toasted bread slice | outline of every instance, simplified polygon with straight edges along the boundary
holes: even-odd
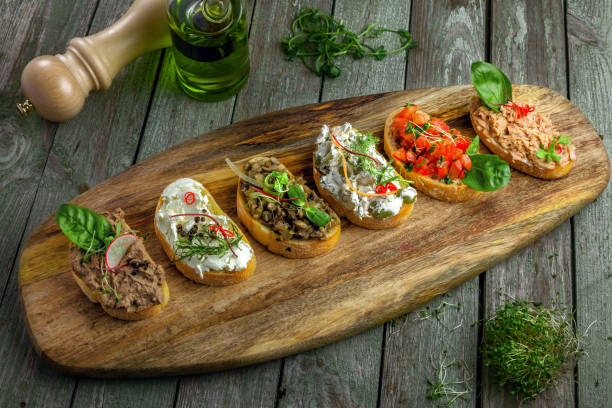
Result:
[[[464,202],[476,198],[482,193],[462,183],[456,184],[447,184],[439,181],[428,176],[424,176],[413,171],[408,171],[401,162],[394,160],[393,165],[403,178],[413,181],[415,188],[429,196],[442,201],[455,202]],[[396,115],[404,109],[400,108],[390,114],[386,120],[384,130],[384,149],[387,156],[392,157],[395,152],[401,147],[397,142],[391,131],[391,126]]]
[[[86,296],[94,303],[99,303],[104,311],[111,316],[118,319],[132,321],[146,319],[160,312],[168,302],[170,297],[169,288],[165,279],[162,283],[162,299],[161,303],[144,308],[139,309],[134,307],[110,307],[105,304],[102,299],[102,291],[91,288],[77,273],[73,266],[71,270],[73,278]],[[131,230],[129,226],[122,219],[122,230],[127,231]],[[154,263],[146,251],[143,253],[147,262]],[[71,243],[70,246],[70,251],[74,251],[77,247]]]
[[[340,220],[336,214],[330,214],[334,222],[332,229],[323,239],[316,238],[304,239],[299,238],[283,239],[280,234],[264,223],[253,217],[246,208],[247,204],[247,199],[242,189],[244,182],[241,178],[238,183],[237,194],[237,210],[239,218],[256,240],[268,248],[269,251],[288,258],[309,258],[318,256],[330,250],[335,246],[339,239],[341,231],[341,224]],[[287,168],[277,161],[276,161],[294,182],[295,178]],[[251,159],[251,161],[264,160],[270,160],[270,158],[264,157]]]
[[[401,209],[396,215],[385,218],[367,217],[359,218],[352,209],[347,208],[326,189],[321,184],[321,173],[317,168],[313,157],[313,177],[318,190],[321,196],[334,210],[338,215],[346,218],[352,223],[361,227],[374,230],[386,229],[395,227],[403,223],[410,215],[413,209],[414,203],[408,204],[403,204]]]
[[[477,112],[482,106],[479,96],[473,96],[470,101],[469,109],[471,122],[474,129],[483,143],[495,154],[505,161],[512,167],[522,172],[537,178],[550,179],[560,178],[566,176],[572,168],[574,162],[572,146],[569,156],[569,160],[564,164],[546,168],[526,159],[521,160],[515,157],[512,152],[502,147],[498,142],[488,122],[482,118],[477,116]]]
[[[230,270],[226,269],[218,270],[210,270],[202,273],[202,277],[194,267],[183,261],[176,260],[176,255],[174,249],[166,236],[159,227],[157,215],[163,204],[163,196],[160,196],[156,209],[156,214],[154,226],[156,235],[168,257],[173,261],[175,266],[184,276],[193,281],[202,284],[212,286],[226,286],[236,284],[249,278],[255,270],[256,266],[256,259],[253,251],[252,255],[245,268],[236,270]],[[200,193],[208,198],[208,202],[206,206],[209,214],[213,215],[221,215],[227,217],[233,229],[242,235],[242,239],[246,244],[250,245],[246,237],[238,227],[223,211],[206,188],[200,184]]]

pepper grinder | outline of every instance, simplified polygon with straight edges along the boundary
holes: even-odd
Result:
[[[165,7],[165,0],[135,0],[126,13],[113,25],[98,33],[84,38],[75,38],[70,41],[65,53],[52,56],[41,56],[34,59],[27,64],[21,76],[21,89],[26,98],[25,102],[16,105],[25,117],[33,108],[43,117],[51,121],[62,122],[72,118],[80,112],[90,91],[107,89],[118,72],[132,60],[145,53],[170,46],[171,42]]]

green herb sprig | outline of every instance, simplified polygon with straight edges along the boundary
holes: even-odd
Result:
[[[187,238],[177,239],[174,245],[174,251],[176,256],[175,261],[181,261],[188,258],[195,257],[202,258],[209,255],[221,255],[228,251],[230,246],[235,247],[241,241],[243,237],[233,225],[230,225],[230,230],[234,233],[233,238],[228,239],[229,243],[215,231],[209,229],[204,231],[202,237],[197,234],[189,234]]]
[[[484,338],[481,350],[484,364],[492,369],[494,379],[499,387],[509,386],[511,394],[515,395],[523,402],[533,399],[541,392],[553,384],[572,364],[583,352],[580,339],[575,333],[572,326],[573,315],[567,313],[565,307],[558,303],[553,304],[553,308],[547,308],[538,303],[514,300],[497,311],[497,313],[483,322]]]
[[[536,153],[537,158],[545,159],[546,162],[550,162],[552,160],[558,162],[561,160],[561,155],[556,152],[557,146],[560,145],[567,145],[571,141],[571,137],[562,135],[561,134],[556,140],[551,141],[547,149],[544,145],[540,145],[540,149]]]
[[[512,99],[512,86],[508,77],[498,68],[494,65],[483,61],[477,61],[471,64],[471,76],[473,85],[483,102],[491,109],[497,112],[501,110],[501,105],[505,104]]]
[[[376,27],[374,23],[369,25],[363,31],[357,34],[347,30],[343,23],[326,14],[319,9],[309,8],[303,8],[291,24],[291,37],[281,39],[282,46],[287,59],[291,61],[299,57],[306,67],[319,76],[326,76],[332,78],[338,77],[341,71],[335,62],[336,58],[343,55],[350,55],[355,59],[361,59],[367,56],[371,56],[382,61],[386,56],[404,51],[408,57],[408,50],[416,46],[409,31],[401,29],[395,30],[383,27]],[[400,40],[400,45],[397,49],[388,50],[382,45],[375,47],[366,43],[364,39],[374,39],[386,32],[396,34]]]

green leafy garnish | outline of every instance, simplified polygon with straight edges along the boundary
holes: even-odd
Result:
[[[330,215],[323,211],[315,207],[305,207],[304,210],[307,217],[312,223],[319,227],[323,227],[329,223],[331,219]]]
[[[475,136],[472,140],[465,153],[469,155],[473,154],[477,154],[479,151],[479,137],[477,136]]]
[[[82,249],[86,251],[85,259],[93,253],[101,253],[105,252],[106,248],[115,237],[115,233],[111,224],[106,218],[84,207],[72,204],[62,204],[59,209],[56,215],[56,219],[60,228],[69,240]]]
[[[230,228],[234,235],[226,241],[223,237],[214,230],[206,229],[199,233],[189,233],[187,237],[177,239],[174,245],[174,251],[176,255],[175,261],[180,261],[194,256],[196,257],[203,258],[208,255],[221,255],[228,251],[230,246],[235,247],[243,238],[235,227],[231,224]]]
[[[556,152],[557,145],[567,145],[571,141],[571,137],[562,135],[560,135],[557,140],[552,140],[547,149],[542,145],[540,145],[540,149],[536,153],[537,158],[545,159],[546,162],[550,162],[552,160],[558,162],[561,160],[561,155]]]
[[[495,381],[499,387],[509,386],[511,394],[515,395],[523,402],[533,399],[541,392],[553,384],[565,371],[571,367],[574,360],[582,354],[581,340],[574,332],[572,325],[572,316],[567,314],[564,307],[554,304],[552,308],[547,308],[537,303],[515,300],[502,307],[495,315],[483,321],[484,333],[483,345],[481,349],[484,364],[490,367]]]
[[[495,155],[485,154],[469,154],[471,161],[471,168],[462,180],[467,185],[479,191],[487,192],[499,189],[507,185],[511,177],[510,166],[506,162]]]
[[[303,207],[306,203],[306,196],[304,191],[302,187],[298,184],[291,184],[293,185],[289,186],[288,193],[288,198],[298,198],[295,200],[291,201],[292,204],[299,207]]]
[[[482,61],[477,61],[471,64],[471,76],[473,85],[483,102],[491,109],[500,113],[500,106],[512,99],[512,86],[510,81],[506,75],[497,67],[489,63]]]
[[[289,177],[287,173],[281,172],[273,171],[265,177],[264,182],[265,186],[270,190],[272,190],[278,193],[283,193],[287,191],[286,187],[289,182]]]
[[[359,34],[347,30],[343,23],[317,9],[311,8],[303,8],[291,24],[291,37],[281,39],[282,46],[287,60],[291,61],[299,57],[306,67],[319,76],[326,76],[334,79],[340,75],[340,69],[335,63],[335,59],[342,55],[351,55],[355,60],[370,56],[382,61],[387,55],[405,51],[407,59],[408,50],[418,45],[412,39],[411,33],[404,29],[394,30],[383,27],[377,27],[372,23]],[[395,33],[400,38],[400,47],[388,51],[383,45],[376,47],[365,43],[364,39],[375,39],[385,32]]]

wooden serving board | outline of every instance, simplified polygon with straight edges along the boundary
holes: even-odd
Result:
[[[170,302],[162,312],[146,321],[126,322],[113,319],[85,297],[71,276],[68,258],[68,243],[51,215],[31,234],[20,259],[19,284],[27,326],[35,349],[51,365],[74,374],[100,377],[123,376],[153,376],[217,370],[265,361],[321,346],[354,334],[405,313],[469,279],[550,231],[599,195],[608,183],[610,169],[609,160],[600,138],[584,115],[566,98],[546,88],[524,85],[515,87],[515,95],[550,115],[560,132],[571,135],[577,147],[577,162],[567,178],[553,181],[539,180],[514,171],[509,185],[500,191],[484,194],[474,201],[458,204],[436,201],[420,193],[411,218],[404,224],[391,230],[369,231],[343,221],[341,238],[332,252],[310,260],[290,260],[270,253],[249,236],[257,257],[257,269],[250,279],[234,286],[217,288],[198,285],[184,278],[169,262],[153,232],[154,208],[165,186],[179,177],[192,177],[205,184],[220,204],[236,221],[235,194],[237,178],[224,163],[225,156],[239,163],[255,155],[274,155],[286,164],[292,172],[312,181],[311,167],[313,144],[322,124],[339,125],[349,120],[356,128],[381,136],[386,115],[407,102],[416,103],[424,110],[449,121],[465,135],[474,136],[467,113],[469,97],[475,92],[470,85],[405,91],[366,96],[294,108],[257,117],[202,135],[134,166],[71,201],[98,211],[124,208],[129,225],[150,235],[145,243],[152,257],[165,267],[171,295]]]

